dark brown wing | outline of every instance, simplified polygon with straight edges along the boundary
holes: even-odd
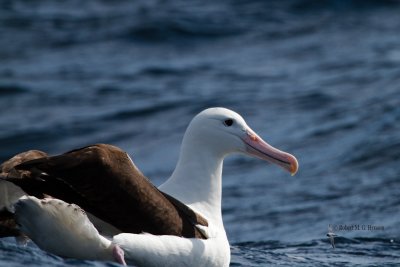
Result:
[[[0,165],[0,175],[3,176],[7,176],[9,175],[15,177],[20,177],[24,175],[26,173],[22,172],[17,172],[15,168],[14,167],[24,162],[35,159],[46,157],[47,155],[46,153],[38,150],[30,150],[16,155],[10,159],[4,162]]]
[[[159,191],[136,167],[125,152],[114,146],[102,144],[97,144],[68,152],[58,156],[41,158],[23,163],[15,167],[19,171],[24,171],[30,174],[23,177],[12,178],[9,176],[8,180],[19,186],[30,195],[41,197],[45,194],[58,198],[70,203],[75,203],[87,211],[124,232],[135,233],[145,232],[157,235],[172,235],[188,237],[204,238],[203,234],[195,227],[196,224],[207,225],[206,220],[179,201]]]
[[[27,161],[48,156],[46,153],[41,151],[35,150],[31,150],[16,155],[10,159],[6,161],[0,165],[0,177],[5,180],[7,176],[18,177],[23,177],[31,174],[24,171],[18,171],[13,167]],[[4,203],[0,203],[0,237],[12,236],[16,236],[20,235],[20,233],[16,226],[13,213],[4,208]],[[10,191],[9,185],[5,182],[0,181],[0,191],[3,193],[7,192],[6,195],[10,195],[9,189]],[[0,198],[4,201],[6,199]]]

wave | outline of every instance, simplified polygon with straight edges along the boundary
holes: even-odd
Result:
[[[350,0],[346,1],[338,0],[323,0],[319,1],[309,0],[296,0],[292,2],[292,10],[296,11],[309,12],[313,12],[319,10],[324,10],[347,11],[360,11],[361,8],[365,10],[369,9],[382,8],[387,8],[398,7],[400,4],[400,2],[396,0]]]
[[[182,107],[183,104],[187,104],[189,102],[185,101],[175,101],[167,103],[163,103],[156,105],[152,105],[139,108],[134,108],[121,110],[114,112],[115,113],[105,115],[102,119],[105,120],[116,121],[133,119],[139,117],[144,118],[142,117],[154,116],[155,114],[164,112],[169,110],[176,109]]]
[[[14,84],[0,84],[0,97],[5,96],[10,96],[23,94],[28,93],[30,92],[29,88],[20,85]]]

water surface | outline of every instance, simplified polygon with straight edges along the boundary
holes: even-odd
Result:
[[[300,163],[300,171],[294,178],[276,167],[257,160],[238,156],[229,158],[224,165],[223,212],[225,224],[232,247],[232,266],[395,266],[400,263],[399,244],[400,215],[399,177],[400,169],[400,37],[400,3],[396,1],[289,0],[285,1],[136,1],[25,1],[1,1],[0,10],[0,157],[2,161],[22,151],[34,148],[57,154],[82,146],[99,142],[117,145],[128,152],[142,171],[158,186],[168,177],[174,168],[184,130],[192,117],[207,106],[223,106],[233,109],[242,114],[252,128],[271,144],[296,155]],[[33,245],[18,247],[12,239],[2,239],[1,244],[0,266],[114,266],[116,264],[62,259],[39,250]],[[330,224],[337,227],[336,249],[332,249],[326,235]],[[360,230],[339,230],[341,226],[358,225]],[[382,230],[361,230],[369,225],[377,227]]]

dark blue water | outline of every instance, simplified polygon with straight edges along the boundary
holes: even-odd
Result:
[[[85,145],[99,142],[117,145],[129,152],[142,171],[158,185],[168,177],[175,165],[183,132],[192,117],[207,106],[223,106],[233,109],[242,114],[252,128],[273,145],[296,155],[300,163],[300,172],[292,178],[279,168],[251,158],[231,157],[224,166],[223,210],[225,224],[232,247],[232,266],[400,266],[400,1],[287,0],[283,1],[126,1],[93,0],[89,1],[2,1],[0,6],[0,161],[5,160],[19,152],[34,148],[56,154]],[[31,244],[27,247],[18,247],[12,239],[2,239],[0,243],[0,266],[114,266],[116,264],[62,259],[41,251]],[[332,249],[326,235],[330,224],[337,235],[336,249]]]

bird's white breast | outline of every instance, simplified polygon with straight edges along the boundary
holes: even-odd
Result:
[[[190,238],[185,238],[174,236],[157,236],[149,234],[119,234],[113,238],[113,242],[119,245],[124,249],[126,258],[128,264],[134,264],[140,266],[157,266],[178,267],[182,266],[213,267],[229,266],[230,258],[230,250],[228,241],[224,232],[219,236],[205,240]]]

